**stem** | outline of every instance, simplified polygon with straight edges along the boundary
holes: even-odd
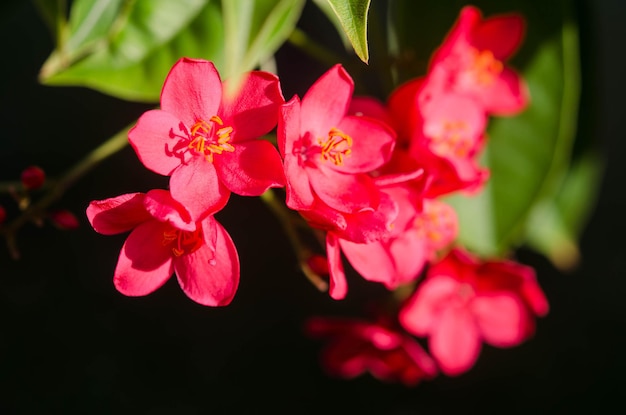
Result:
[[[308,262],[309,259],[314,253],[304,245],[296,229],[298,225],[302,226],[301,218],[294,216],[293,212],[289,209],[277,199],[271,188],[260,196],[262,201],[268,206],[279,220],[293,247],[301,269],[307,278],[318,290],[323,292],[328,290],[328,283],[324,280],[309,267]]]
[[[83,159],[71,168],[57,180],[47,193],[34,203],[29,206],[22,214],[8,224],[4,229],[0,229],[0,233],[5,235],[9,249],[13,257],[17,259],[19,256],[15,241],[15,235],[18,229],[28,222],[35,220],[40,217],[47,207],[60,198],[80,177],[84,175],[102,161],[124,148],[128,143],[127,134],[132,125],[129,125],[117,133],[91,152]]]
[[[297,47],[312,57],[330,66],[342,61],[343,59],[339,56],[333,53],[319,44],[315,42],[303,31],[295,27],[288,39],[288,42]]]

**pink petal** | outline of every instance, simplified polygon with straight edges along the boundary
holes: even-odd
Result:
[[[495,57],[499,60],[504,60],[513,55],[522,41],[524,35],[525,25],[524,17],[514,14],[496,16],[483,20],[470,35],[470,42],[477,50],[491,50]]]
[[[145,209],[156,219],[161,222],[167,222],[176,228],[181,230],[194,231],[196,228],[196,224],[191,218],[189,214],[182,205],[171,197],[170,192],[160,189],[156,189],[148,192],[145,197],[144,204]]]
[[[224,228],[210,216],[205,221],[215,221],[216,239],[214,249],[206,243],[197,250],[191,253],[174,259],[175,270],[180,286],[189,298],[200,304],[208,306],[225,306],[231,302],[237,290],[240,274],[240,268],[238,256],[234,243]]]
[[[429,339],[429,347],[430,351],[444,373],[450,376],[455,376],[467,371],[473,366],[479,355],[481,347],[480,336],[472,314],[464,307],[453,306],[442,310],[437,326],[433,331]]]
[[[368,243],[388,238],[391,234],[392,225],[398,214],[398,208],[396,204],[385,192],[380,192],[380,202],[375,210],[365,210],[351,214],[345,214],[345,227],[335,233],[340,237],[347,240],[358,243]]]
[[[218,73],[212,62],[198,59],[182,58],[171,69],[164,83],[161,95],[161,109],[168,112],[182,121],[188,127],[193,125],[200,119],[208,120],[211,116],[216,115],[222,99],[222,84]]]
[[[367,244],[358,244],[342,239],[338,239],[341,249],[348,260],[355,270],[365,279],[371,281],[385,283],[388,287],[394,285],[396,274],[395,264],[385,244],[379,241],[374,242]]]
[[[338,129],[352,138],[351,152],[343,158],[343,164],[336,166],[336,170],[346,173],[367,173],[381,166],[388,161],[391,157],[395,142],[395,133],[387,125],[370,118],[365,117],[347,116],[342,119],[337,126]]]
[[[326,238],[326,249],[329,265],[330,284],[329,293],[333,299],[338,300],[345,298],[347,291],[347,283],[341,260],[341,251],[337,238],[330,233],[327,233]]]
[[[419,119],[417,104],[417,97],[422,87],[425,77],[414,79],[403,84],[396,88],[389,97],[388,103],[389,113],[392,120],[392,124],[398,136],[398,146],[406,147],[409,143],[413,135],[416,130]]]
[[[134,149],[144,166],[157,173],[167,176],[171,175],[172,171],[181,164],[181,159],[169,154],[169,150],[177,143],[177,139],[173,138],[173,134],[179,133],[181,120],[170,113],[160,110],[152,110],[146,112],[139,118],[137,123],[128,133],[129,142]]]
[[[114,276],[114,283],[117,290],[126,296],[142,296],[151,293],[160,287],[171,277],[173,270],[171,258],[173,253],[170,248],[163,244],[164,232],[167,228],[165,224],[152,220],[137,226],[130,234],[121,250]]]
[[[254,71],[244,76],[240,87],[232,98],[225,95],[222,100],[221,107],[218,114],[226,125],[233,127],[232,142],[239,142],[257,138],[271,131],[277,124],[278,113],[280,105],[284,103],[278,77],[268,72]],[[225,93],[229,91],[227,80],[224,84]]]
[[[530,98],[529,92],[526,84],[522,78],[512,69],[505,67],[499,77],[495,78],[495,82],[490,87],[484,88],[479,96],[484,106],[486,111],[494,115],[501,116],[515,115],[524,109],[528,105]]]
[[[99,201],[92,201],[87,208],[86,213],[89,221],[96,232],[106,235],[112,235],[128,231],[142,223],[151,219],[150,215],[145,209],[143,204],[145,195],[141,193],[131,193]]]
[[[219,178],[230,191],[243,196],[258,196],[271,187],[283,187],[285,183],[285,176],[281,158],[277,151],[271,143],[259,140],[255,141],[241,142],[234,145],[235,152],[225,152],[215,158],[215,165]]]
[[[190,160],[189,164],[180,166],[172,175],[170,179],[171,194],[173,198],[182,204],[191,215],[192,219],[195,221],[199,220],[222,209],[226,204],[229,198],[230,192],[219,180],[214,164],[207,161],[201,157],[195,157]]]
[[[364,116],[369,118],[373,118],[386,124],[391,124],[391,120],[388,114],[387,109],[382,102],[375,98],[367,96],[357,96],[352,98],[347,113],[348,115],[359,116]]]
[[[392,285],[388,286],[390,289],[412,281],[418,278],[425,265],[428,260],[427,253],[423,240],[412,229],[397,237],[392,240],[388,249],[395,262],[396,269],[396,273],[394,281]]]
[[[310,184],[317,196],[327,205],[342,212],[349,213],[353,213],[368,209],[373,210],[378,203],[380,196],[380,192],[370,177],[364,174],[346,174],[335,172],[333,169],[320,167],[322,168],[306,168],[306,174],[308,175]]]
[[[478,27],[482,19],[482,14],[480,10],[473,6],[465,6],[461,11],[457,20],[445,38],[440,48],[434,53],[429,66],[431,68],[438,63],[450,55],[455,49],[459,48],[467,47],[471,33]]]
[[[475,317],[480,332],[486,343],[500,347],[509,347],[518,344],[524,340],[527,316],[522,302],[512,294],[501,294],[499,295],[483,295],[475,297],[471,303],[471,310]]]
[[[315,197],[308,177],[304,169],[300,165],[296,156],[286,156],[284,162],[284,169],[287,181],[286,186],[286,203],[288,207],[297,211],[306,210],[311,210],[315,201]]]
[[[336,126],[346,113],[348,109],[352,95],[354,85],[352,79],[341,65],[337,64],[320,77],[311,87],[304,96],[302,100],[301,133],[310,132],[315,137],[326,137],[330,128]]]
[[[291,100],[280,106],[277,130],[277,142],[279,150],[282,156],[287,160],[287,156],[294,156],[293,147],[296,142],[300,140],[300,99],[295,95]]]
[[[435,276],[427,279],[419,285],[417,291],[407,302],[402,308],[399,314],[399,320],[401,324],[408,332],[418,336],[426,336],[436,331],[439,323],[441,310],[450,307],[457,295],[457,291],[459,287],[459,282],[448,276]]]

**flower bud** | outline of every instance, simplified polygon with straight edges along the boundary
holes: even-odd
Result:
[[[44,170],[37,166],[30,166],[22,171],[21,176],[21,180],[22,184],[26,189],[31,190],[35,190],[40,188],[44,184],[45,178],[45,174]]]

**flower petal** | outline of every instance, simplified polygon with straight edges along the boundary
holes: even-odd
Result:
[[[172,171],[181,164],[181,159],[175,156],[169,151],[176,143],[176,138],[174,134],[180,131],[180,119],[170,113],[160,110],[152,110],[146,112],[138,119],[137,123],[128,133],[129,142],[145,167],[159,174],[167,176],[171,175]]]
[[[395,142],[395,133],[391,130],[389,126],[372,118],[353,116],[346,116],[338,123],[337,128],[352,138],[352,143],[349,154],[343,157],[343,163],[336,167],[337,170],[345,173],[367,173],[381,166],[388,161],[391,157]]]
[[[505,116],[517,114],[525,108],[529,104],[530,96],[526,82],[512,69],[505,67],[499,77],[495,78],[493,84],[489,87],[484,88],[479,96],[487,112],[499,116]]]
[[[311,87],[307,92],[302,99],[301,133],[310,132],[315,137],[326,137],[331,127],[335,127],[347,112],[353,92],[354,85],[352,79],[341,65],[337,64],[320,77]]]
[[[429,349],[443,372],[450,376],[455,376],[467,371],[473,366],[479,355],[481,347],[481,342],[479,333],[472,314],[464,307],[452,306],[442,310],[437,326],[433,331],[429,339]]]
[[[503,15],[491,17],[484,20],[476,27],[470,35],[470,43],[479,50],[490,50],[496,59],[500,60],[504,60],[513,55],[521,43],[524,35],[525,27],[525,22],[523,17],[516,14],[510,15]]]
[[[241,142],[234,145],[234,152],[225,152],[215,158],[215,165],[219,178],[230,191],[243,196],[259,196],[271,187],[285,187],[285,176],[280,156],[272,144],[266,141],[255,141]]]
[[[364,174],[345,174],[337,172],[331,169],[320,165],[320,168],[306,168],[306,174],[308,175],[310,184],[317,196],[326,204],[332,208],[345,213],[354,213],[368,209],[372,210],[377,206],[380,196],[380,192],[370,177]]]
[[[212,227],[205,222],[214,222],[216,240],[213,248],[206,243],[192,253],[175,258],[174,263],[175,271],[181,288],[189,298],[200,304],[208,306],[225,306],[231,302],[237,290],[240,276],[240,268],[238,256],[234,243],[224,228],[212,217],[204,219],[203,228]]]
[[[333,299],[338,300],[345,298],[347,291],[347,283],[346,278],[341,260],[341,252],[338,240],[332,233],[327,233],[326,238],[326,250],[329,266],[330,283],[329,294]]]
[[[459,286],[459,282],[449,276],[438,276],[429,278],[420,284],[416,292],[407,302],[402,308],[399,314],[399,320],[403,327],[409,332],[417,336],[425,336],[431,334],[437,330],[440,318],[439,314],[441,309],[449,305],[455,296]]]
[[[162,189],[155,189],[148,192],[144,200],[144,206],[146,211],[156,219],[161,222],[167,222],[176,228],[181,230],[192,231],[196,230],[196,224],[192,220],[190,215],[182,205],[171,197],[170,192]]]
[[[343,239],[339,239],[341,249],[353,268],[365,279],[371,281],[385,283],[388,287],[393,285],[396,274],[395,264],[386,245],[382,241],[377,241],[367,244],[354,243]]]
[[[229,198],[230,192],[219,180],[214,164],[207,161],[200,157],[195,157],[190,160],[189,164],[180,166],[172,175],[170,181],[171,194],[173,198],[181,203],[191,215],[194,221],[201,220],[204,216],[212,214],[222,209],[226,204]]]
[[[515,295],[509,294],[502,294],[498,295],[487,295],[477,296],[471,303],[471,309],[475,317],[480,332],[486,343],[500,347],[509,347],[518,344],[524,340],[527,316],[523,304]]]
[[[175,116],[188,127],[192,126],[199,119],[207,120],[212,116],[217,114],[222,98],[222,84],[218,73],[213,63],[205,60],[198,59],[182,58],[171,69],[164,83],[161,95],[161,109]]]
[[[162,243],[166,225],[157,221],[153,220],[137,226],[130,234],[123,246],[119,257],[114,276],[114,283],[117,290],[126,296],[142,296],[151,293],[160,287],[171,277],[173,270],[171,258],[172,254],[170,248]]]
[[[151,216],[145,209],[143,204],[145,195],[141,193],[131,193],[107,199],[96,201],[92,201],[87,208],[86,213],[89,221],[96,232],[106,235],[111,235],[129,231],[143,222],[150,220]]]
[[[277,124],[279,106],[285,102],[281,91],[278,77],[271,73],[260,71],[254,71],[245,75],[241,82],[240,89],[236,91],[234,97],[224,96],[218,114],[226,125],[233,127],[232,142],[239,142],[257,138],[271,131]],[[224,86],[225,93],[229,92],[228,81],[225,81]]]

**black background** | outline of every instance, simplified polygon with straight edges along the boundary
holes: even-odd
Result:
[[[160,414],[257,413],[262,410],[278,413],[369,413],[394,414],[467,412],[472,413],[594,413],[624,407],[620,394],[624,389],[623,373],[626,368],[626,309],[623,298],[626,287],[626,234],[624,183],[626,92],[626,62],[624,56],[626,4],[620,0],[580,1],[583,71],[582,131],[601,143],[607,164],[597,205],[582,238],[583,263],[576,271],[566,275],[555,270],[546,259],[525,249],[519,252],[519,260],[535,267],[551,304],[551,314],[538,321],[537,336],[527,343],[509,350],[486,347],[473,371],[455,378],[441,377],[415,388],[383,383],[366,376],[348,382],[326,377],[316,361],[321,344],[303,337],[300,327],[307,315],[357,314],[366,300],[383,292],[381,288],[351,277],[349,297],[338,303],[317,292],[296,269],[293,253],[275,219],[258,199],[233,196],[227,208],[217,216],[235,241],[242,262],[241,285],[231,306],[217,309],[201,307],[185,297],[174,279],[149,297],[127,298],[116,292],[110,279],[125,235],[102,237],[90,229],[83,212],[90,200],[166,186],[168,182],[143,168],[130,148],[121,151],[76,183],[56,206],[73,210],[82,224],[75,232],[62,232],[50,227],[26,226],[18,236],[23,259],[14,261],[0,248],[0,413],[141,413]],[[0,36],[2,59],[0,83],[0,180],[15,180],[26,165],[42,165],[51,176],[58,175],[105,139],[135,119],[149,106],[119,101],[87,89],[39,86],[36,73],[52,49],[51,39],[31,2],[13,1],[0,5]],[[303,92],[323,70],[283,83],[286,97]],[[13,214],[15,210],[6,197],[0,201]]]

